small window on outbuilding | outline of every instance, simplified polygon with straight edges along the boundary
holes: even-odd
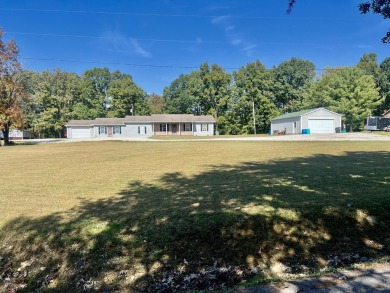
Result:
[[[205,132],[208,131],[208,124],[201,124],[201,131]]]

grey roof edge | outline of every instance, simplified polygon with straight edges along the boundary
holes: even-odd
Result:
[[[174,120],[162,119],[156,119],[160,117],[146,116],[127,116],[124,118],[111,118],[114,119],[124,119],[121,121],[113,123],[109,121],[106,122],[102,121],[95,121],[101,119],[112,119],[110,118],[97,118],[93,120],[72,120],[65,124],[66,127],[83,127],[106,126],[120,126],[128,124],[151,123],[217,123],[214,117],[210,115],[194,116],[196,115],[189,116],[188,119],[183,119],[183,117]],[[130,119],[126,121],[126,117],[135,117]],[[197,117],[202,117],[198,119]]]
[[[196,115],[190,114],[153,114],[150,116],[138,116],[139,117],[143,117],[140,119],[132,119],[126,120],[126,117],[124,121],[125,124],[144,123],[195,123],[199,122],[210,123],[214,123],[216,122],[214,117],[210,115],[194,116]],[[157,115],[173,115],[170,117],[182,115],[184,116],[181,116],[176,119],[168,120],[170,119],[163,119],[166,117],[161,117]],[[143,120],[142,118],[146,118],[144,117],[148,117],[151,119]],[[129,116],[131,117],[137,117],[137,116]],[[203,117],[199,119],[198,117]]]
[[[339,116],[343,116],[343,114],[340,114],[336,112],[330,110],[323,107],[321,107],[314,110],[320,110],[321,109],[334,114]],[[310,113],[305,113],[307,114],[301,115],[303,116],[308,114]]]
[[[302,111],[299,111],[290,113],[286,113],[275,118],[271,119],[271,121],[278,120],[294,118],[305,116],[319,110],[324,110],[328,112],[332,113],[339,116],[343,116],[343,114],[340,114],[333,111],[327,109],[323,107],[318,107],[320,108],[311,109],[307,109],[308,112],[303,113],[295,116],[287,117],[287,118],[282,116],[289,114],[298,113]],[[301,110],[304,111],[306,110]]]

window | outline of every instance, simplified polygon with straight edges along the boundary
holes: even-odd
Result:
[[[119,126],[115,126],[113,129],[113,134],[121,134],[121,127]]]
[[[204,131],[208,131],[208,124],[201,124],[201,131],[206,132]]]
[[[107,134],[107,132],[106,127],[102,126],[100,126],[99,129],[99,134]]]
[[[145,134],[146,134],[146,126],[139,126],[138,129],[138,134],[142,134],[140,135]]]
[[[184,127],[185,131],[192,131],[192,125],[190,124],[184,124]]]
[[[164,132],[167,131],[167,124],[160,124],[160,132]]]

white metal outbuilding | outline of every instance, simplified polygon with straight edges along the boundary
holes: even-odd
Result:
[[[324,108],[319,108],[315,109],[304,110],[297,112],[287,113],[271,120],[271,133],[278,132],[284,132],[287,134],[300,134],[304,130],[309,130],[309,133],[317,134],[324,133],[335,133],[337,128],[341,129],[342,123],[341,121],[342,115]]]

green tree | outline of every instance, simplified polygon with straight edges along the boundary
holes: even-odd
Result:
[[[278,115],[278,111],[274,102],[274,98],[272,90],[273,83],[271,74],[260,61],[255,61],[257,62],[247,64],[247,66],[241,68],[237,71],[233,73],[235,86],[233,102],[228,115],[227,115],[229,123],[229,132],[233,134],[243,133],[244,134],[263,132],[263,133],[267,132],[270,126],[270,119]],[[254,109],[256,125],[256,129],[254,129],[253,118],[253,106]]]
[[[375,53],[371,53],[367,54],[364,54],[357,65],[357,67],[363,70],[366,74],[371,75],[376,79],[378,77],[379,73],[379,66],[377,60],[377,54]]]
[[[39,79],[39,73],[34,71],[27,70],[23,70],[22,73],[24,76],[26,87],[26,91],[29,97],[22,102],[22,109],[23,125],[25,130],[29,130],[35,134],[34,130],[34,126],[36,121],[39,117],[40,112],[40,108],[38,100],[36,99],[36,95],[37,87]]]
[[[324,74],[321,80],[313,86],[310,98],[307,102],[307,108],[320,107],[324,107],[344,115],[345,122],[350,131],[355,130],[361,130],[363,126],[363,122],[364,118],[372,114],[375,109],[381,104],[383,99],[381,98],[373,76],[365,74],[363,70],[356,67],[344,67],[346,68],[327,69]]]
[[[282,63],[272,70],[274,81],[273,91],[275,96],[277,97],[276,102],[277,106],[283,112],[292,112],[301,110],[304,104],[305,93],[308,91],[315,77],[315,65],[309,61],[297,58],[293,58],[290,60]]]
[[[172,114],[200,114],[199,107],[202,84],[199,71],[194,71],[188,74],[182,74],[170,84],[170,86],[165,88],[163,92],[163,98],[165,102],[165,112]]]
[[[113,80],[109,85],[107,92],[108,97],[106,101],[106,106],[109,110],[108,111],[108,117],[124,117],[131,114],[135,115],[145,115],[150,114],[150,110],[149,105],[147,100],[147,96],[145,92],[133,82],[131,75],[127,74],[122,74],[118,71],[113,73]]]
[[[213,115],[217,122],[216,125],[216,132],[221,131],[223,134],[223,125],[225,120],[226,119],[222,117],[227,113],[229,101],[231,97],[231,88],[232,76],[224,71],[220,66],[214,64],[210,67],[207,63],[203,63],[200,67],[201,90],[200,93],[200,106],[202,114],[208,114]]]
[[[383,98],[383,102],[378,109],[378,111],[377,115],[379,115],[386,111],[390,109],[390,57],[384,60],[380,65],[378,80],[379,89],[380,93]]]
[[[152,93],[152,94],[148,96],[148,102],[151,114],[161,114],[165,113],[165,101],[163,97],[154,93]]]
[[[34,124],[34,132],[38,134],[41,137],[63,137],[65,129],[64,125],[73,117],[73,106],[75,102],[76,98],[79,94],[79,85],[80,79],[78,75],[62,71],[59,69],[52,71],[45,71],[39,74],[35,91],[34,99],[38,106],[39,115]]]
[[[110,84],[113,79],[113,77],[108,68],[94,68],[83,72],[81,79],[80,90],[80,94],[74,108],[74,118],[83,119],[93,119],[99,117],[106,117],[108,108],[107,107],[110,103],[108,94],[107,94]]]

